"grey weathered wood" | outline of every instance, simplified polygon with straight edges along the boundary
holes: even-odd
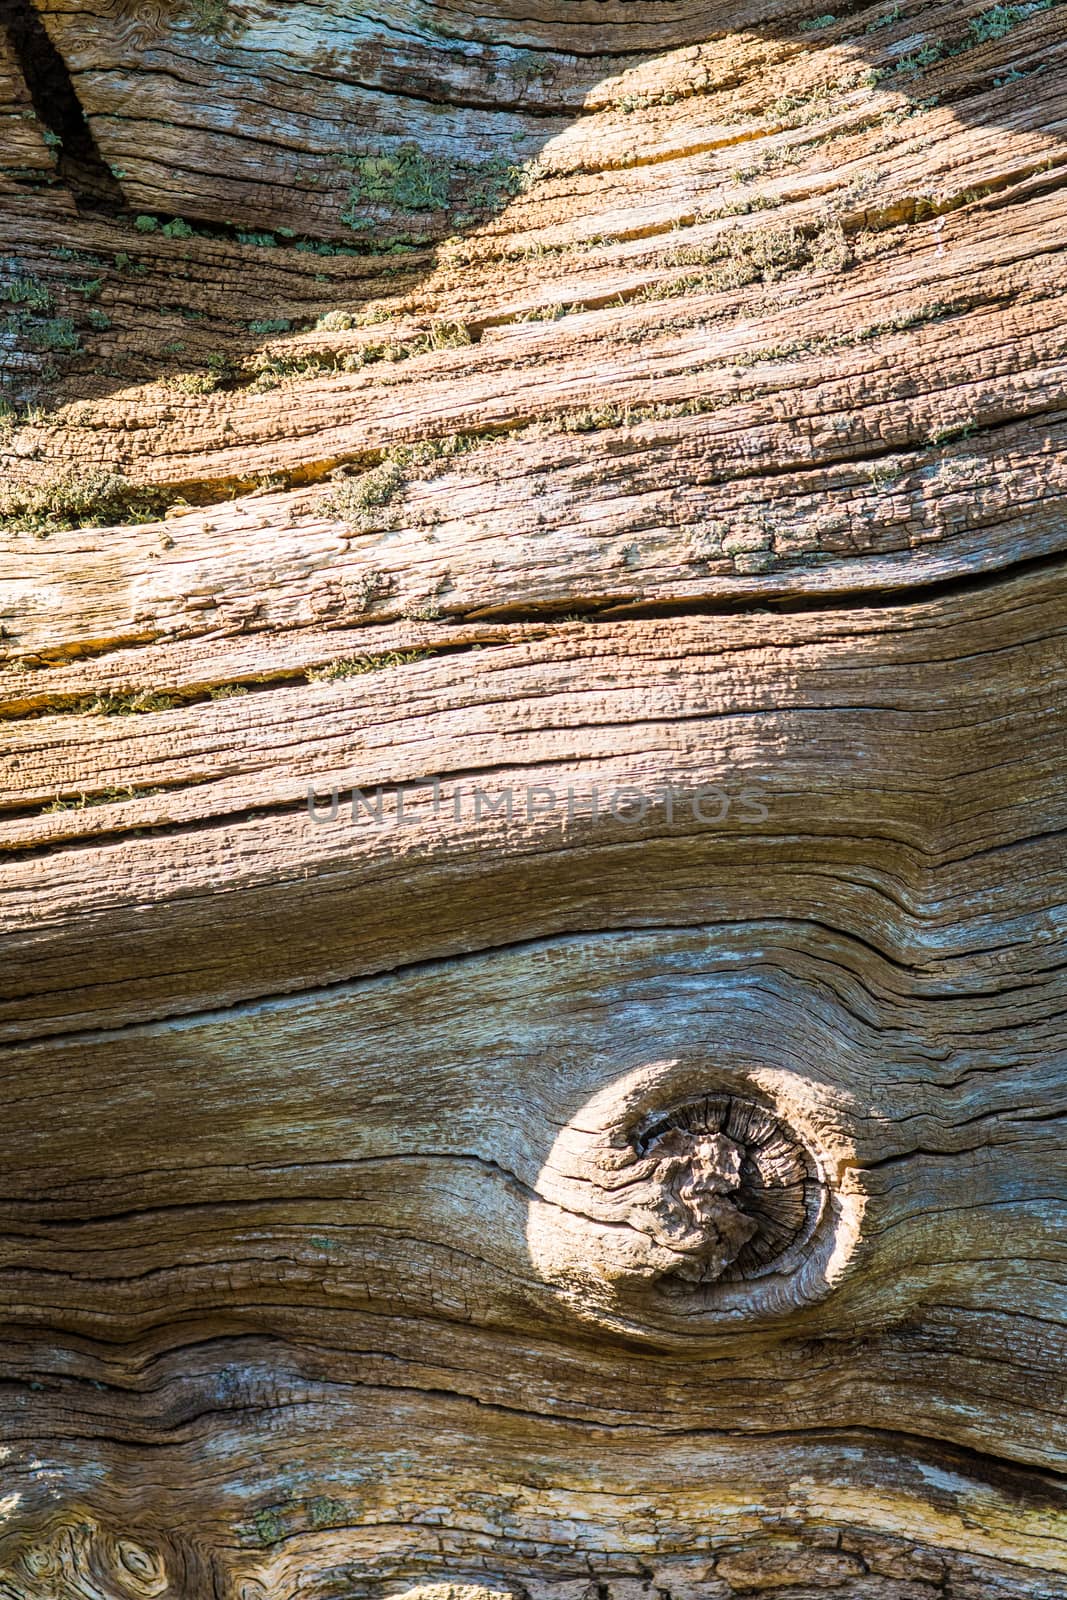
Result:
[[[783,8],[524,3],[421,7],[140,5],[40,2],[87,128],[58,158],[29,119],[19,61],[0,53],[0,125],[20,135],[0,157],[0,377],[15,409],[0,420],[0,1596],[5,1600],[1000,1600],[1067,1600],[1064,1479],[1065,647],[1062,10],[872,6],[833,20]],[[445,204],[354,203],[361,159],[418,142],[424,182],[467,162]],[[500,152],[529,166],[513,193],[470,212],[477,163]],[[130,510],[121,526],[62,526],[78,485]],[[350,787],[383,792],[383,823],[347,818]],[[610,813],[616,790],[656,794],[643,815]]]

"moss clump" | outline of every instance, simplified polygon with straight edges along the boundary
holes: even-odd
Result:
[[[185,0],[181,8],[191,24],[196,30],[219,39],[227,35],[233,36],[243,31],[247,24],[235,12],[228,0]]]
[[[154,797],[165,792],[164,788],[156,787],[138,789],[132,786],[123,787],[111,787],[94,794],[82,791],[76,796],[58,797],[50,804],[41,808],[40,815],[48,815],[106,805],[124,801]]]
[[[175,375],[165,380],[168,387],[176,391],[197,395],[204,395],[214,392],[220,385],[220,375],[214,372],[190,372]]]
[[[145,689],[87,695],[78,697],[53,699],[46,709],[47,713],[96,716],[117,716],[150,714],[178,709],[197,702],[219,701],[246,694],[247,686],[237,683],[227,683],[205,690],[198,688],[171,692],[152,689]]]
[[[351,312],[340,308],[320,315],[315,324],[316,331],[348,331],[367,326],[377,325],[390,320],[389,313],[382,308],[378,307],[364,312]]]
[[[314,351],[307,351],[297,355],[269,352],[258,352],[250,365],[254,376],[247,386],[249,391],[255,393],[264,392],[278,388],[283,382],[313,379],[331,371],[336,371],[336,363],[327,355]]]
[[[366,207],[379,207],[411,213],[443,211],[450,207],[454,188],[460,205],[471,220],[482,211],[500,206],[506,199],[527,189],[533,178],[532,169],[500,157],[479,161],[447,160],[410,141],[389,151],[378,150],[359,157],[346,157],[342,163],[353,172],[353,182],[342,221],[357,231],[371,226],[365,213]]]
[[[971,20],[968,30],[968,44],[972,47],[1003,38],[1017,26],[1031,17],[1051,8],[1052,0],[1032,0],[1032,2],[1020,5],[998,4]]]
[[[252,1532],[255,1541],[261,1545],[267,1545],[280,1541],[285,1535],[285,1525],[280,1514],[272,1508],[262,1508],[254,1513],[252,1519]]]
[[[48,286],[39,279],[22,276],[0,286],[0,299],[11,304],[26,306],[30,311],[48,311],[52,309],[52,295]]]
[[[348,1512],[344,1503],[334,1498],[319,1495],[308,1502],[307,1510],[309,1527],[319,1529],[344,1526],[349,1520]]]
[[[427,658],[432,653],[425,650],[411,650],[376,654],[338,660],[306,671],[305,676],[309,683],[334,681],[407,664]]]
[[[401,462],[394,457],[388,455],[379,465],[352,479],[343,479],[331,487],[322,498],[321,507],[326,513],[339,516],[351,525],[360,526],[369,511],[387,505],[394,497],[406,481],[406,473]]]
[[[96,526],[156,520],[176,497],[162,491],[133,486],[123,476],[102,469],[86,470],[71,467],[60,471],[37,483],[0,485],[0,530],[44,537],[53,532],[85,526]]]
[[[740,228],[730,230],[708,245],[688,246],[667,253],[661,259],[664,265],[705,266],[706,271],[651,285],[637,298],[658,299],[684,294],[740,288],[756,282],[770,283],[798,270],[839,271],[851,264],[851,249],[838,221],[814,227]]]
[[[964,34],[954,40],[931,39],[919,49],[900,59],[891,70],[894,76],[913,77],[933,66],[959,56],[988,43],[1001,40],[1023,23],[1052,8],[1053,0],[1030,0],[1023,4],[997,4],[971,19]],[[874,69],[874,82],[884,79],[889,69]]]
[[[173,709],[181,704],[180,699],[170,695],[149,690],[126,694],[107,694],[89,697],[70,709],[83,714],[111,716],[144,714]]]
[[[416,143],[400,145],[393,153],[379,152],[355,159],[353,166],[354,177],[349,200],[349,210],[364,203],[409,211],[442,210],[448,203],[452,169],[449,163],[426,152]]]
[[[491,435],[456,434],[411,444],[399,445],[386,453],[378,464],[356,477],[339,479],[321,496],[320,509],[327,514],[338,516],[357,531],[369,531],[378,525],[373,513],[391,502],[410,479],[414,470],[465,454],[483,444]]]
[[[53,352],[76,353],[81,350],[80,339],[72,318],[50,318],[41,320],[35,319],[27,320],[22,326],[28,347],[36,352]]]

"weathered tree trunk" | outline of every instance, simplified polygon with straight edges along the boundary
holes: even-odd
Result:
[[[340,0],[6,0],[0,37],[0,444],[0,845],[2,1140],[0,1595],[9,1600],[383,1600],[410,1590],[440,1600],[729,1600],[761,1592],[801,1600],[1065,1600],[1063,1099],[1067,661],[1063,271],[1067,37],[1059,5],[778,7],[582,0],[348,6]]]

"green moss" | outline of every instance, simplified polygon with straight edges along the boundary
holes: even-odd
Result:
[[[487,161],[466,165],[461,170],[464,206],[475,211],[496,208],[515,195],[525,192],[532,184],[536,169],[530,164],[509,162],[506,158],[498,157]]]
[[[311,1528],[319,1529],[344,1526],[349,1521],[349,1513],[344,1503],[336,1499],[324,1496],[319,1496],[309,1500],[307,1508],[308,1522]]]
[[[964,34],[954,40],[931,39],[919,49],[900,59],[892,69],[893,76],[912,77],[943,61],[955,58],[984,44],[1002,39],[1029,19],[1052,8],[1054,0],[1028,0],[1028,4],[996,4],[971,20]],[[884,72],[878,71],[878,78],[885,77]]]
[[[318,1495],[305,1500],[291,1498],[255,1511],[248,1522],[237,1525],[235,1531],[243,1544],[264,1547],[277,1544],[291,1532],[297,1532],[303,1528],[320,1529],[344,1527],[355,1518],[343,1501],[328,1495]],[[323,1238],[312,1238],[311,1245],[321,1249],[334,1248],[333,1242]]]
[[[44,537],[53,532],[73,528],[155,520],[175,498],[173,494],[132,485],[120,475],[101,469],[88,470],[70,467],[34,484],[0,485],[0,530]]]
[[[316,331],[350,331],[363,325],[361,315],[343,310],[335,310],[320,315],[317,319],[314,326]]]
[[[248,387],[252,393],[266,392],[277,388],[285,381],[315,378],[336,367],[331,357],[312,351],[294,355],[261,352],[255,357],[252,368],[254,376]]]
[[[53,302],[50,288],[37,278],[24,276],[16,278],[0,287],[0,299],[8,303],[27,307],[30,311],[51,311]]]
[[[633,427],[645,422],[672,420],[688,416],[709,414],[720,409],[726,401],[716,396],[698,395],[684,400],[637,405],[611,404],[600,407],[580,408],[556,414],[532,425],[532,430],[541,436],[555,433],[576,434]]]
[[[136,788],[132,786],[123,787],[111,787],[94,794],[82,790],[78,795],[64,798],[59,796],[49,805],[41,808],[41,814],[45,815],[89,808],[123,801],[156,796],[166,791],[160,787]]]
[[[181,703],[180,699],[167,694],[145,690],[127,694],[107,694],[89,697],[65,709],[75,713],[106,716],[143,714],[173,709]]]
[[[389,320],[388,313],[380,309],[371,312],[357,313],[339,309],[320,315],[315,324],[316,331],[347,331]]]
[[[381,463],[353,479],[342,479],[328,490],[321,502],[323,511],[340,517],[352,525],[359,526],[368,511],[388,504],[406,482],[406,472],[400,461],[388,455]]]
[[[435,350],[469,346],[472,342],[470,331],[463,322],[436,322],[426,337],[428,348]]]
[[[72,319],[68,318],[53,318],[40,321],[32,321],[26,324],[27,341],[31,349],[44,352],[62,353],[78,353],[81,348],[80,339]]]
[[[3,324],[3,330],[17,344],[21,344],[27,349],[40,353],[78,353],[81,349],[80,339],[72,319],[63,317],[42,318],[20,311],[9,314]]]
[[[936,449],[951,443],[968,438],[976,431],[977,425],[973,420],[968,422],[932,431],[928,437],[928,444]]]
[[[853,337],[856,342],[865,342],[892,333],[902,331],[955,314],[962,308],[951,302],[938,301],[926,303],[912,310],[900,313],[887,320],[868,325],[857,331]]]
[[[142,689],[81,696],[52,698],[40,713],[94,716],[146,715],[169,711],[200,702],[217,701],[247,694],[247,686],[239,683],[225,683],[206,689],[199,687],[183,690]]]
[[[902,8],[900,4],[896,4],[887,12],[882,14],[869,23],[864,31],[868,35],[887,27],[895,25],[900,19],[902,15]]]
[[[739,288],[758,281],[768,284],[799,270],[841,270],[851,263],[851,251],[839,223],[816,227],[754,228],[730,230],[708,245],[680,247],[660,258],[665,266],[683,265],[704,266],[705,271],[648,285],[637,298],[651,300]]]
[[[424,650],[410,650],[342,659],[305,671],[306,682],[329,682],[408,664],[428,658],[431,652]]]
[[[268,1545],[279,1541],[284,1537],[285,1531],[284,1524],[278,1512],[272,1508],[262,1508],[254,1513],[252,1519],[252,1528],[256,1541],[262,1545]]]
[[[232,36],[242,32],[247,25],[227,0],[182,0],[181,9],[195,30],[218,39],[228,35]]]
[[[548,322],[560,320],[568,316],[582,311],[586,308],[579,302],[563,303],[557,302],[538,306],[516,317],[517,322]]]
[[[386,206],[408,211],[440,210],[447,204],[452,169],[450,164],[426,152],[414,142],[399,146],[393,153],[380,152],[356,159],[353,164],[354,176],[348,209],[367,204]]]
[[[208,372],[196,372],[180,373],[165,380],[167,387],[173,390],[193,395],[207,395],[218,389],[221,379],[218,373],[210,371]]]
[[[1020,5],[998,4],[971,20],[968,29],[967,38],[971,47],[1003,38],[1021,23],[1035,15],[1051,8],[1052,0],[1032,0],[1032,2]]]
[[[343,370],[357,370],[363,366],[383,362],[397,362],[438,350],[465,347],[472,343],[470,330],[463,322],[440,322],[432,325],[428,332],[417,334],[406,340],[391,339],[380,343],[369,343],[346,353],[339,362]],[[381,313],[357,315],[345,312],[331,312],[318,319],[315,331],[346,331],[388,320],[387,315]],[[320,359],[320,364],[328,364]],[[336,359],[331,364],[337,366]]]
[[[2,396],[0,400],[0,429],[7,433],[20,426],[37,426],[47,421],[47,412],[42,406],[26,403],[20,405]]]
[[[375,466],[355,477],[337,479],[321,497],[320,508],[325,514],[337,516],[358,531],[367,531],[379,525],[374,513],[391,502],[420,467],[432,466],[480,448],[497,434],[457,434],[396,446],[389,450]]]
[[[876,462],[868,468],[868,478],[872,486],[879,490],[895,483],[907,472],[908,468],[906,463],[899,461],[891,462]]]
[[[915,76],[944,59],[948,52],[946,47],[942,41],[934,40],[897,61],[893,69],[894,75],[907,78]]]
[[[366,208],[385,208],[412,213],[444,211],[451,205],[454,191],[470,221],[484,210],[496,208],[512,195],[524,191],[531,179],[531,169],[498,156],[482,161],[447,160],[410,141],[389,151],[380,150],[358,157],[345,157],[342,164],[353,172],[353,182],[342,220],[357,232],[372,225]],[[403,241],[395,241],[391,249],[411,248]]]

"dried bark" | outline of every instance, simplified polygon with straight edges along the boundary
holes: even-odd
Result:
[[[1062,9],[875,5],[829,19],[801,9],[607,3],[350,8],[43,0],[0,16],[0,372],[9,406],[0,425],[0,1069],[4,1073],[0,1591],[5,1600],[393,1600],[815,1600],[1065,1600],[1063,1250],[1065,642]]]

